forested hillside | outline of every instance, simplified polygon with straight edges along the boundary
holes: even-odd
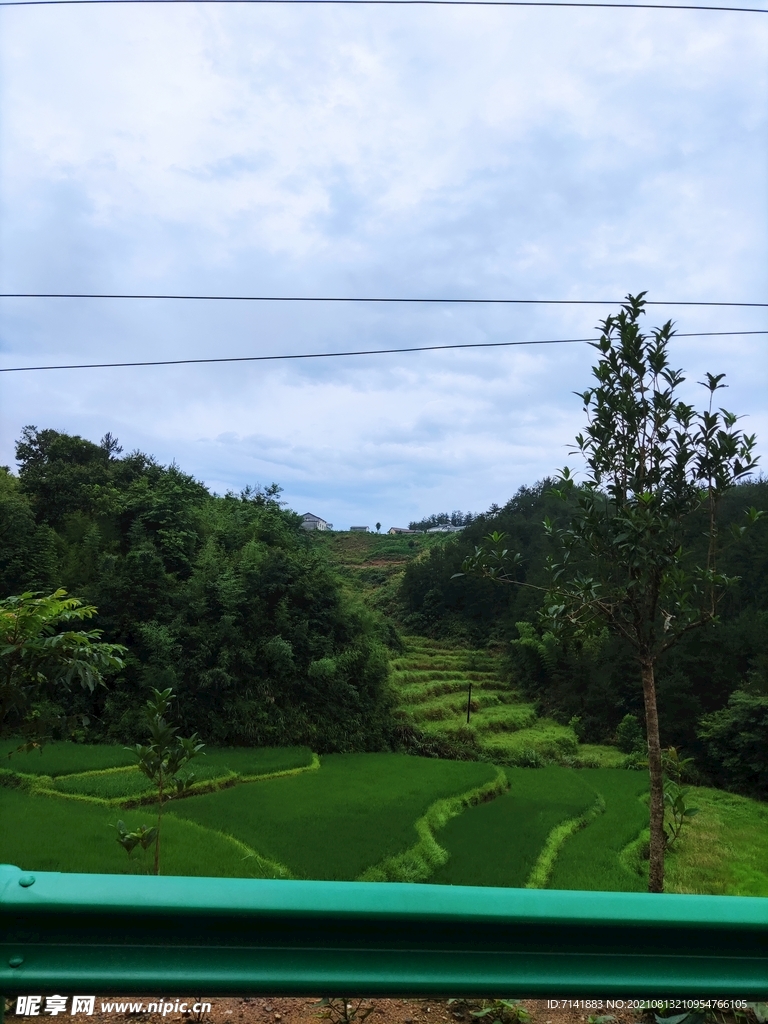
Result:
[[[387,690],[386,632],[372,612],[343,592],[326,558],[312,546],[296,515],[281,508],[278,488],[217,496],[175,466],[165,467],[138,451],[125,456],[109,434],[98,444],[59,432],[29,427],[17,446],[18,478],[6,468],[0,474],[0,595],[32,590],[50,592],[61,586],[99,609],[94,624],[108,641],[124,644],[129,652],[125,671],[91,695],[79,688],[51,693],[35,710],[54,725],[65,715],[87,716],[89,740],[143,740],[142,706],[149,687],[174,687],[182,729],[217,745],[306,744],[318,751],[387,749],[391,728]]]
[[[152,685],[177,692],[179,727],[217,745],[306,745],[319,752],[401,749],[450,757],[490,756],[479,739],[490,715],[505,719],[495,742],[513,743],[511,702],[537,717],[539,732],[559,730],[584,744],[616,743],[618,727],[627,714],[644,721],[637,664],[620,640],[608,639],[589,648],[556,644],[540,629],[537,618],[549,549],[542,520],[567,515],[545,481],[520,491],[502,508],[471,519],[461,533],[406,536],[305,533],[298,516],[282,507],[277,487],[218,496],[174,465],[165,467],[140,451],[125,455],[110,434],[100,444],[55,431],[27,428],[17,446],[18,475],[0,468],[0,596],[63,588],[99,609],[95,624],[106,641],[127,647],[126,668],[95,692],[51,690],[34,708],[44,731],[61,736],[63,719],[86,721],[80,739],[123,742],[143,739],[141,709]],[[763,517],[740,543],[728,546],[730,528],[746,506],[768,509],[768,481],[761,479],[729,491],[721,508],[722,570],[741,579],[721,603],[719,623],[692,632],[659,664],[658,687],[662,742],[695,755],[702,778],[756,797],[768,794],[768,760],[765,755],[768,717],[768,517]],[[491,651],[503,694],[476,692],[473,702],[475,740],[461,732],[462,711],[420,707],[430,722],[421,722],[389,676],[389,655],[419,643],[407,636],[437,639],[443,645]],[[518,587],[458,574],[465,556],[493,529],[505,532],[509,549],[523,554]],[[462,674],[436,702],[462,704],[466,680]],[[693,527],[686,543],[693,557],[700,557],[704,523]],[[513,738],[538,750],[521,730]],[[493,698],[502,710],[484,707]]]
[[[626,645],[613,638],[588,649],[553,644],[538,630],[537,619],[549,549],[543,526],[545,515],[555,520],[565,517],[561,501],[548,495],[550,480],[522,489],[502,508],[477,518],[460,533],[407,565],[401,586],[404,625],[412,631],[437,638],[452,638],[477,644],[497,640],[507,645],[509,680],[544,713],[564,723],[574,719],[581,740],[599,743],[613,740],[619,723],[627,713],[643,718],[639,670]],[[719,529],[723,542],[718,568],[741,579],[721,602],[719,623],[689,633],[678,647],[665,655],[658,672],[659,708],[663,743],[682,746],[697,753],[713,778],[722,779],[721,767],[699,738],[701,716],[723,710],[734,692],[750,694],[768,707],[768,517],[763,517],[738,544],[730,544],[731,528],[749,505],[768,510],[768,482],[764,478],[732,488],[721,505]],[[493,530],[505,532],[508,550],[524,555],[518,585],[505,586],[468,576],[456,578],[464,559]],[[704,522],[693,526],[685,543],[692,557],[702,558]],[[753,712],[755,749],[764,740],[766,710]],[[755,781],[761,770],[756,761],[753,775]],[[745,710],[744,725],[752,720]]]

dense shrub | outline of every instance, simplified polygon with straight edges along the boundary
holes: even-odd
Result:
[[[8,475],[4,494],[22,528],[0,535],[0,567],[5,585],[20,589],[37,582],[47,538],[54,537],[52,575],[72,593],[97,606],[105,639],[127,645],[130,660],[117,681],[94,695],[75,693],[61,697],[61,713],[90,719],[89,738],[123,742],[144,739],[140,711],[151,687],[174,689],[182,732],[197,731],[205,742],[220,745],[270,745],[305,744],[321,752],[383,749],[389,746],[392,728],[388,690],[387,629],[371,612],[346,597],[324,555],[310,545],[297,516],[281,507],[278,487],[217,496],[176,466],[164,467],[138,451],[121,458],[119,446],[108,435],[100,445],[53,431],[26,427],[17,450],[20,467],[18,480]]]
[[[644,733],[636,716],[629,714],[622,719],[617,728],[616,735],[617,746],[623,753],[630,754],[643,750],[645,743]]]
[[[726,707],[704,717],[700,724],[698,734],[703,750],[703,762],[716,783],[746,795],[762,799],[768,798],[768,696],[736,691],[731,696]]]

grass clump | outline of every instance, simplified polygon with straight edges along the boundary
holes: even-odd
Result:
[[[586,783],[581,774],[556,766],[539,769],[504,768],[510,790],[491,802],[472,807],[446,824],[439,841],[449,855],[448,860],[434,871],[428,881],[443,884],[512,887],[524,887],[536,865],[547,839],[553,828],[565,820],[584,813],[595,801],[595,790]]]
[[[629,844],[636,840],[648,823],[648,808],[641,798],[648,790],[648,778],[646,773],[607,768],[585,769],[578,773],[604,800],[606,811],[597,817],[586,827],[567,838],[555,862],[547,887],[554,889],[601,890],[608,891],[644,891],[648,886],[637,874],[628,869],[620,859],[620,853]]]
[[[666,891],[680,893],[705,893],[717,895],[768,896],[768,805],[748,798],[714,789],[700,787],[691,790],[691,802],[698,807],[699,813],[687,822],[678,840],[666,860]],[[644,873],[647,878],[647,863],[643,862]]]
[[[550,719],[543,718],[537,720],[534,725],[511,732],[502,733],[498,732],[484,743],[484,748],[490,756],[511,763],[527,763],[529,752],[533,752],[543,761],[575,756],[578,751],[578,742],[572,727],[562,725]]]
[[[400,754],[336,754],[323,757],[321,771],[275,779],[266,785],[244,784],[213,794],[191,797],[175,804],[173,814],[232,835],[274,861],[285,864],[296,878],[355,880],[369,867],[404,852],[420,839],[413,825],[435,801],[462,794],[495,779],[495,770],[488,764],[421,758]]]
[[[582,760],[592,762],[591,767],[612,768],[623,768],[627,760],[627,756],[615,746],[596,744],[579,744],[578,755]]]
[[[537,724],[537,717],[536,710],[531,704],[520,704],[506,705],[500,702],[487,707],[481,707],[480,714],[471,717],[478,732],[511,733],[534,728]]]

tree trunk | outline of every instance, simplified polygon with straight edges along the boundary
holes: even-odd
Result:
[[[663,893],[664,889],[664,854],[665,850],[664,827],[664,802],[662,766],[654,672],[654,662],[650,658],[641,660],[641,668],[646,720],[648,757],[650,781],[650,825],[649,892]]]
[[[161,774],[159,781],[159,794],[158,817],[157,834],[155,842],[154,867],[154,874],[159,876],[160,848],[161,824],[162,817],[163,795],[163,780]]]

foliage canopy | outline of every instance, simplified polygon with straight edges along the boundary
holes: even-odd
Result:
[[[104,676],[123,669],[125,648],[120,645],[101,642],[101,629],[78,630],[67,627],[95,616],[96,609],[67,594],[62,588],[47,596],[30,592],[0,600],[0,731],[6,725],[26,733],[29,743],[33,745],[43,736],[48,726],[40,698],[63,695],[75,680],[91,695],[104,681]]]
[[[710,405],[699,413],[675,395],[685,377],[669,365],[668,346],[673,333],[671,321],[646,336],[639,326],[645,303],[643,294],[628,297],[620,312],[602,322],[598,362],[592,369],[596,384],[580,394],[588,420],[585,430],[577,436],[574,451],[583,457],[587,478],[579,489],[568,467],[562,470],[552,493],[568,506],[568,518],[561,527],[547,517],[544,526],[559,551],[547,559],[548,583],[541,619],[553,638],[568,637],[589,642],[607,629],[627,642],[640,668],[648,745],[651,832],[649,890],[663,892],[664,857],[664,790],[655,673],[657,659],[692,629],[716,621],[719,598],[737,579],[718,571],[718,505],[724,493],[755,468],[755,437],[735,428],[739,417],[725,409],[713,410],[713,401],[724,375],[705,375]],[[496,581],[529,586],[515,576],[522,557],[509,551],[501,534],[495,532],[466,559],[464,570]],[[704,507],[707,518],[707,553],[703,564],[691,559],[683,546],[685,524]],[[732,531],[736,540],[763,514],[751,507]]]
[[[174,465],[165,467],[140,452],[125,454],[109,434],[100,444],[54,431],[26,427],[17,447],[19,478],[6,474],[0,492],[0,527],[5,511],[28,524],[26,536],[0,532],[0,583],[7,594],[34,586],[65,586],[99,611],[94,621],[106,636],[130,650],[121,672],[108,690],[49,695],[56,715],[89,717],[91,739],[134,743],[143,737],[142,705],[153,688],[175,690],[180,728],[186,733],[198,730],[204,742],[222,745],[308,745],[317,751],[386,749],[390,741],[390,703],[387,690],[386,630],[374,615],[346,594],[323,553],[313,548],[296,515],[282,508],[278,486],[246,488],[239,494],[216,495]]]

